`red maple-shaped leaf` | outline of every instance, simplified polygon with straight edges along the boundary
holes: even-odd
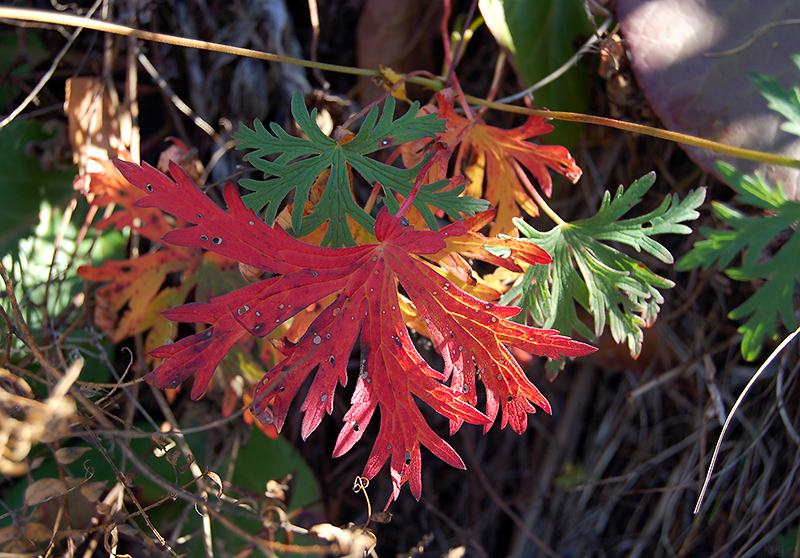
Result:
[[[166,246],[130,259],[104,262],[99,266],[81,266],[77,273],[85,279],[106,284],[97,290],[95,320],[112,342],[118,342],[139,333],[150,330],[145,342],[146,350],[155,348],[174,336],[174,326],[160,314],[166,310],[184,302],[189,292],[201,285],[198,298],[206,301],[214,290],[207,277],[217,275],[220,270],[235,268],[235,262],[211,253],[204,254],[201,249]],[[136,207],[135,202],[147,194],[132,186],[109,161],[96,160],[102,170],[85,175],[82,186],[94,207],[116,206],[115,212],[95,225],[97,229],[130,227],[143,237],[158,245],[165,234],[174,228],[160,209]],[[163,286],[169,274],[181,275],[181,284],[174,286]],[[207,273],[212,267],[216,273]]]
[[[517,236],[518,232],[511,219],[520,216],[520,207],[526,213],[533,216],[538,215],[538,208],[530,194],[534,187],[526,174],[526,170],[533,175],[545,195],[550,196],[552,191],[552,181],[548,168],[565,176],[574,183],[580,178],[582,172],[567,149],[561,146],[537,145],[526,140],[551,132],[553,128],[543,117],[531,116],[522,126],[511,129],[503,129],[485,124],[481,118],[471,120],[456,113],[452,101],[452,90],[437,93],[439,117],[447,121],[446,130],[433,139],[426,139],[408,143],[404,148],[406,165],[415,164],[426,146],[435,140],[457,151],[457,172],[463,172],[470,180],[465,193],[488,200],[497,209],[497,216],[491,230],[491,236],[501,233]],[[440,179],[445,177],[446,165],[440,165],[433,178]],[[419,114],[429,113],[433,108],[424,108]]]
[[[298,342],[285,344],[286,357],[269,371],[254,389],[253,415],[282,429],[291,403],[303,383],[313,372],[313,379],[302,407],[304,414],[301,432],[305,439],[333,409],[334,389],[347,383],[347,361],[356,342],[360,340],[361,368],[352,401],[333,454],[343,455],[360,439],[376,409],[380,409],[380,430],[363,475],[372,479],[389,459],[394,489],[390,503],[407,480],[416,499],[421,495],[421,444],[453,467],[465,467],[455,451],[426,424],[414,396],[450,420],[452,433],[464,422],[490,427],[502,408],[502,423],[521,433],[536,405],[549,412],[549,404],[525,375],[507,347],[553,358],[584,355],[595,349],[556,333],[507,321],[520,310],[486,302],[459,289],[428,260],[446,249],[448,240],[469,233],[462,223],[451,224],[437,232],[415,230],[383,209],[375,224],[376,243],[346,248],[331,248],[308,245],[265,223],[245,207],[232,183],[223,192],[229,213],[216,206],[175,164],[169,168],[175,182],[153,168],[120,161],[117,165],[128,180],[150,194],[136,203],[143,207],[157,207],[196,226],[168,232],[163,241],[176,245],[201,247],[276,275],[201,304],[193,302],[164,313],[172,320],[210,324],[205,331],[152,351],[155,357],[167,359],[147,378],[161,387],[174,387],[194,374],[193,399],[202,396],[220,360],[244,334],[263,336],[310,305],[334,294],[334,300],[313,321]],[[400,310],[398,284],[414,302],[446,364],[443,373],[432,369],[414,347]],[[486,391],[486,413],[476,410],[476,377],[480,377]]]

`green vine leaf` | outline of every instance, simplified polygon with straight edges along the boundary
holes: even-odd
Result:
[[[706,239],[695,243],[694,248],[677,263],[678,270],[687,270],[699,267],[707,271],[715,263],[723,270],[742,252],[741,267],[727,269],[726,274],[736,281],[762,281],[760,287],[749,299],[729,313],[729,318],[738,320],[748,318],[737,330],[744,335],[741,350],[746,360],[751,361],[757,359],[766,337],[776,338],[776,316],[789,331],[797,328],[797,283],[800,279],[800,235],[796,232],[800,222],[800,203],[789,200],[779,188],[772,188],[757,176],[741,174],[730,165],[719,162],[717,168],[722,177],[738,194],[736,201],[767,211],[759,217],[752,217],[724,203],[713,203],[713,213],[731,229],[717,230],[703,227],[699,230]],[[787,233],[791,234],[788,241],[778,247],[776,239],[784,237]]]
[[[243,197],[247,206],[257,211],[266,207],[265,222],[273,223],[281,205],[291,191],[295,189],[295,202],[292,212],[292,231],[301,237],[329,223],[322,244],[329,246],[356,245],[349,226],[348,215],[369,232],[374,231],[374,219],[358,205],[353,197],[349,167],[371,184],[379,183],[385,191],[385,203],[394,213],[400,208],[394,194],[408,195],[425,160],[410,169],[399,169],[366,156],[385,148],[432,136],[444,130],[445,123],[432,114],[418,117],[419,103],[414,103],[406,114],[393,121],[395,100],[389,95],[382,115],[375,106],[368,113],[358,133],[348,140],[337,141],[325,135],[316,123],[316,108],[309,114],[301,94],[297,92],[292,99],[292,114],[307,138],[294,137],[273,122],[268,130],[257,119],[252,130],[243,125],[234,137],[239,143],[236,149],[254,149],[244,158],[265,174],[266,180],[242,179],[240,185],[254,192]],[[440,209],[456,220],[464,214],[470,215],[488,208],[488,202],[461,195],[464,185],[450,188],[446,179],[424,185],[414,200],[414,206],[421,213],[431,230],[439,230],[431,206]],[[320,199],[309,215],[304,216],[305,203],[316,180],[329,168],[330,173]],[[281,153],[274,161],[268,161],[264,157]]]
[[[652,236],[664,234],[689,234],[692,230],[682,223],[696,219],[699,214],[695,210],[705,199],[705,188],[693,191],[682,201],[675,195],[668,195],[657,209],[640,217],[619,220],[636,205],[655,182],[655,174],[651,173],[635,181],[626,191],[621,185],[613,198],[606,191],[598,214],[588,219],[559,225],[547,232],[540,232],[519,218],[514,223],[524,236],[551,254],[554,262],[549,266],[531,266],[520,285],[509,291],[502,300],[503,304],[512,301],[529,311],[536,324],[568,333],[574,330],[590,340],[601,334],[607,322],[616,343],[626,342],[634,359],[640,353],[643,337],[642,328],[650,326],[655,320],[663,300],[660,290],[675,286],[671,281],[652,272],[645,265],[604,242],[617,242],[648,253],[666,263],[674,263],[671,253]],[[578,318],[576,303],[591,313],[594,321],[594,332]]]

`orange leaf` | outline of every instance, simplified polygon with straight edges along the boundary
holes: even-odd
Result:
[[[438,141],[457,151],[457,171],[469,178],[466,193],[473,196],[481,196],[492,204],[497,210],[496,220],[491,229],[491,236],[501,233],[517,236],[518,232],[511,219],[521,216],[520,207],[527,215],[538,216],[538,209],[530,193],[533,187],[525,171],[533,175],[545,196],[551,196],[552,182],[548,168],[565,176],[574,183],[580,178],[582,172],[566,148],[559,146],[537,145],[526,140],[551,132],[554,128],[541,117],[531,116],[522,126],[507,130],[488,125],[480,118],[470,120],[456,113],[452,103],[452,91],[444,91],[437,94],[439,106],[439,117],[447,120],[447,129],[436,138],[411,142],[404,147],[404,159],[406,165],[413,164],[433,141]],[[447,165],[439,165],[434,171],[434,178],[444,178]],[[421,110],[419,114],[431,112],[430,108]]]

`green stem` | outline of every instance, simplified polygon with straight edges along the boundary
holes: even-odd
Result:
[[[543,196],[542,197],[536,189],[531,187],[528,191],[542,211],[552,219],[559,227],[567,224],[546,202]]]
[[[800,161],[789,157],[748,149],[735,147],[718,142],[689,135],[609,118],[570,112],[541,110],[495,103],[471,96],[464,96],[469,103],[479,105],[498,110],[532,116],[538,116],[555,120],[599,125],[667,140],[724,154],[739,158],[760,162],[796,168],[800,168]]]

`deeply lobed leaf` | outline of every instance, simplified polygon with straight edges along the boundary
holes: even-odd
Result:
[[[118,342],[137,334],[149,331],[145,339],[145,348],[149,351],[175,336],[173,329],[161,313],[184,302],[191,291],[196,290],[196,300],[207,300],[214,289],[205,280],[217,271],[231,268],[236,263],[211,253],[204,254],[199,249],[164,246],[157,250],[129,259],[118,261],[105,261],[99,266],[81,266],[77,273],[85,279],[106,284],[96,291],[97,302],[94,315],[95,322],[112,341]],[[83,177],[83,187],[94,208],[102,208],[114,204],[117,210],[94,226],[99,229],[129,227],[143,237],[154,243],[160,243],[161,237],[173,229],[164,212],[154,208],[136,207],[134,203],[146,195],[126,180],[109,161],[95,160],[100,169]],[[180,285],[164,286],[170,274],[180,275]]]
[[[731,319],[748,319],[737,330],[744,335],[741,354],[748,360],[756,359],[762,348],[765,338],[775,338],[777,334],[777,317],[789,330],[796,329],[797,287],[800,277],[797,262],[800,257],[800,235],[796,232],[800,222],[800,203],[789,200],[779,188],[772,188],[757,175],[743,175],[727,164],[718,163],[719,172],[737,193],[737,201],[769,212],[753,218],[726,204],[714,203],[714,214],[731,229],[716,230],[703,227],[700,232],[707,239],[696,242],[692,250],[677,263],[677,268],[683,270],[701,267],[706,270],[716,263],[721,268],[727,268],[738,254],[742,254],[740,267],[726,269],[726,273],[736,281],[763,281],[762,285],[749,299],[728,314]],[[789,239],[778,248],[770,247],[778,236],[790,233]],[[764,257],[765,252],[771,252],[771,257]]]
[[[550,196],[552,189],[552,181],[548,168],[565,176],[574,184],[580,177],[582,172],[567,149],[561,146],[537,145],[526,140],[551,132],[553,128],[544,118],[531,116],[522,126],[508,130],[486,125],[481,118],[471,120],[455,113],[451,92],[439,92],[436,97],[439,105],[438,115],[448,123],[446,130],[438,134],[436,140],[454,150],[458,150],[456,172],[463,172],[471,183],[466,193],[485,198],[497,211],[496,219],[491,230],[492,237],[498,233],[517,234],[512,219],[521,215],[520,208],[528,215],[538,216],[538,209],[529,192],[533,187],[526,173],[532,173],[545,195]],[[415,162],[433,140],[425,139],[412,144],[405,149],[405,159],[409,162]],[[440,166],[434,174],[439,179],[446,175],[446,166]]]
[[[420,104],[414,103],[406,114],[393,121],[395,102],[392,96],[387,97],[383,113],[379,116],[377,105],[370,110],[357,135],[337,141],[325,135],[316,123],[316,108],[309,114],[301,94],[297,92],[292,99],[292,114],[308,138],[294,138],[273,122],[268,130],[257,120],[252,130],[243,125],[234,137],[239,141],[238,149],[254,149],[244,158],[265,174],[266,180],[242,179],[239,184],[254,192],[244,197],[247,206],[259,210],[266,207],[266,221],[273,224],[283,200],[295,189],[295,203],[292,212],[292,229],[296,236],[305,236],[327,223],[328,227],[322,245],[341,246],[356,244],[347,221],[348,216],[368,231],[372,231],[374,220],[353,198],[350,169],[356,171],[370,184],[380,184],[386,192],[386,203],[395,212],[399,206],[394,195],[408,196],[423,163],[408,169],[396,168],[366,156],[379,150],[410,141],[432,136],[444,128],[444,123],[432,115],[416,118]],[[455,219],[488,208],[486,202],[462,195],[464,186],[449,187],[445,179],[424,186],[414,199],[414,206],[421,213],[429,227],[435,230],[438,224],[429,206],[441,209]],[[331,169],[321,198],[309,215],[304,217],[304,205],[315,182],[327,169]],[[263,157],[280,153],[274,161],[267,161]]]
[[[788,121],[781,125],[781,129],[789,133],[800,136],[800,88],[794,87],[788,92],[779,84],[777,80],[772,79],[755,72],[750,72],[749,76],[761,93],[769,101],[769,108],[779,113],[785,117]],[[792,57],[794,63],[800,70],[800,54],[794,54]]]
[[[615,241],[648,253],[667,263],[673,262],[670,252],[651,236],[664,233],[687,234],[692,230],[682,223],[696,219],[698,215],[696,209],[703,201],[706,191],[702,188],[692,192],[682,201],[676,196],[667,196],[658,208],[640,217],[629,219],[620,219],[639,202],[656,180],[652,173],[634,182],[627,190],[620,186],[613,198],[606,192],[597,214],[589,219],[559,225],[547,232],[541,232],[518,218],[514,222],[524,236],[547,251],[553,257],[553,265],[546,267],[530,267],[520,286],[508,292],[500,302],[518,299],[520,306],[529,310],[536,324],[568,332],[573,330],[590,339],[600,335],[608,322],[612,336],[617,343],[626,342],[633,357],[638,356],[643,339],[642,328],[650,326],[655,319],[663,299],[658,289],[672,288],[672,282],[655,274],[640,262],[601,241]],[[589,311],[594,319],[594,331],[589,330],[578,318],[576,304]]]
[[[460,222],[436,232],[415,230],[383,209],[375,224],[376,243],[347,248],[330,248],[307,245],[279,229],[268,226],[247,209],[231,183],[223,190],[229,213],[215,206],[176,165],[170,168],[175,182],[152,168],[118,162],[122,174],[148,194],[138,205],[171,211],[195,226],[168,233],[163,240],[177,245],[201,247],[277,275],[202,304],[194,303],[170,310],[165,315],[175,321],[209,323],[207,330],[153,351],[153,355],[166,360],[147,377],[161,387],[173,387],[194,374],[193,398],[201,397],[221,359],[240,338],[248,333],[262,337],[308,306],[334,294],[335,300],[316,317],[296,344],[286,343],[286,357],[269,371],[255,388],[252,411],[263,422],[283,427],[290,404],[307,377],[314,376],[304,404],[303,438],[317,427],[325,413],[331,414],[336,386],[347,384],[347,361],[354,344],[360,340],[362,367],[334,454],[342,455],[359,440],[376,409],[380,409],[381,423],[378,437],[363,474],[373,478],[389,458],[394,487],[391,502],[407,480],[417,499],[421,490],[421,444],[452,466],[464,467],[454,450],[429,428],[415,404],[414,395],[451,421],[452,433],[464,422],[490,426],[502,408],[502,423],[521,433],[527,426],[527,416],[538,406],[549,412],[549,404],[525,375],[507,347],[553,358],[584,355],[595,349],[558,334],[509,321],[520,309],[485,302],[461,290],[428,261],[447,248],[448,242],[468,233]],[[402,286],[425,321],[434,344],[445,360],[445,370],[439,373],[428,365],[414,347],[401,314],[398,285]],[[486,391],[486,413],[477,410],[476,376],[481,379]]]

